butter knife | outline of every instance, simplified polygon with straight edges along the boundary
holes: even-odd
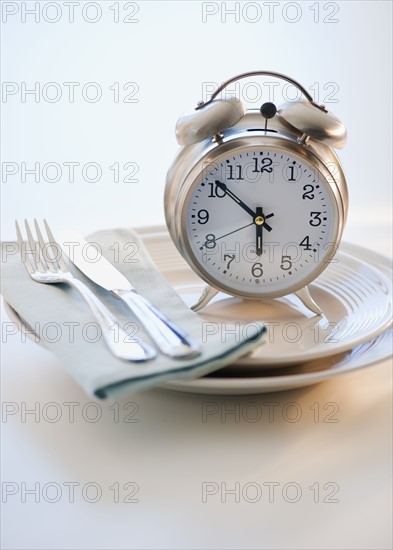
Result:
[[[121,273],[105,258],[101,254],[94,258],[94,262],[88,260],[82,252],[89,243],[74,232],[67,231],[62,234],[63,245],[71,261],[88,277],[95,283],[110,292],[125,303],[144,326],[146,330],[162,353],[173,358],[191,357],[201,354],[197,343],[171,321],[144,297],[140,295],[126,277]]]

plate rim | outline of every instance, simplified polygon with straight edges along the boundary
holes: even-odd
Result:
[[[183,387],[185,388],[216,389],[237,389],[248,388],[252,385],[256,390],[260,389],[279,388],[271,391],[280,391],[280,387],[285,388],[289,386],[296,387],[301,387],[324,381],[334,377],[359,370],[376,365],[391,358],[391,353],[387,351],[385,354],[378,358],[351,366],[351,360],[346,361],[340,366],[329,369],[324,369],[310,373],[297,373],[288,375],[268,376],[264,375],[244,378],[233,376],[226,378],[203,377],[191,380],[176,380],[166,383],[160,387],[179,390]]]
[[[393,320],[392,316],[387,315],[386,320],[377,328],[353,342],[342,343],[331,348],[327,348],[321,350],[316,348],[312,351],[306,352],[305,356],[301,358],[301,362],[306,362],[331,357],[354,348],[377,337],[384,332],[393,324]],[[348,256],[353,258],[358,261],[363,262],[389,285],[388,277],[383,273],[376,266],[369,263],[362,255],[362,253],[368,253],[376,259],[380,265],[385,265],[386,268],[392,269],[390,258],[379,253],[370,250],[364,247],[343,241],[341,241],[339,251]],[[287,356],[287,359],[271,357],[266,361],[244,357],[233,363],[256,369],[261,366],[269,366],[279,368],[299,364],[299,359],[291,361]],[[175,246],[165,225],[153,226],[149,225],[134,229],[143,240],[147,237],[161,235],[166,238]],[[359,258],[354,252],[355,249],[360,254]],[[187,268],[192,272],[192,269],[186,264]],[[201,285],[205,284],[201,279]]]
[[[316,371],[309,373],[299,373],[283,375],[269,376],[264,375],[242,378],[234,376],[223,378],[211,376],[193,379],[182,379],[158,385],[159,389],[192,393],[219,394],[224,395],[257,394],[264,393],[266,389],[272,392],[294,389],[321,382],[331,378],[378,364],[389,359],[392,355],[390,351],[386,351],[379,357],[358,362],[351,366],[351,358],[340,366]],[[378,264],[371,266],[382,274],[384,278],[389,279],[377,267],[383,267],[387,270],[392,270],[392,259],[385,255],[353,243],[342,241],[339,249],[350,255],[356,253],[360,255],[360,260],[365,261],[364,254],[372,258]],[[149,225],[134,229],[143,239],[143,234],[153,235],[162,234],[169,236],[166,225],[153,226]],[[3,298],[3,305],[11,320],[17,323],[20,330],[23,330],[24,323],[12,306]],[[376,340],[386,332],[386,328],[376,336],[369,338],[355,345],[352,349],[368,341]],[[317,358],[326,359],[326,357],[318,356]]]
[[[351,360],[344,363],[341,367],[321,370],[310,373],[299,373],[287,375],[269,376],[264,375],[244,378],[233,376],[226,378],[214,378],[214,376],[196,378],[191,380],[187,379],[175,380],[161,384],[156,388],[165,390],[178,391],[188,393],[206,393],[214,394],[214,391],[222,395],[228,395],[227,391],[231,391],[232,395],[236,395],[242,389],[247,390],[244,394],[252,395],[262,393],[261,390],[281,391],[303,387],[324,381],[334,377],[382,363],[391,357],[391,353],[387,352],[383,356],[363,363],[359,365],[350,366]],[[23,330],[24,323],[11,305],[2,298],[5,311],[8,314],[11,321],[17,323],[20,330]]]

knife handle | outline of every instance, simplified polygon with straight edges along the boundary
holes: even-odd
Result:
[[[133,361],[145,361],[154,358],[156,354],[155,350],[140,340],[132,340],[129,334],[123,330],[116,319],[109,310],[93,293],[83,282],[74,277],[66,279],[68,283],[78,290],[90,308],[98,323],[101,329],[103,338],[110,349],[115,356],[124,360]]]
[[[181,358],[195,356],[201,354],[197,343],[171,321],[160,311],[156,308],[146,299],[134,290],[113,290],[112,292],[119,298],[124,301],[137,318],[141,321],[147,331],[162,353],[173,358]]]

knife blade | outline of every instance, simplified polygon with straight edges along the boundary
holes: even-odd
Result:
[[[94,282],[108,291],[117,290],[133,290],[133,287],[126,277],[101,254],[101,249],[98,243],[88,242],[76,232],[71,231],[61,233],[63,250],[66,252],[72,262],[89,278]]]
[[[72,263],[95,283],[110,292],[123,301],[141,322],[162,353],[174,358],[193,357],[200,354],[198,343],[178,327],[144,297],[140,295],[127,278],[102,255],[97,243],[89,243],[74,231],[68,231],[62,233],[62,246]],[[91,256],[89,256],[89,247]]]

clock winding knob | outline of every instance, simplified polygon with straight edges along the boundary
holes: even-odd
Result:
[[[261,114],[265,119],[269,119],[273,118],[276,114],[277,112],[277,108],[275,104],[271,102],[266,102],[261,106],[260,110]]]
[[[272,118],[276,115],[277,111],[277,108],[275,104],[271,102],[266,102],[261,106],[260,110],[261,114],[265,119],[265,132],[267,131],[268,121],[268,120]]]

